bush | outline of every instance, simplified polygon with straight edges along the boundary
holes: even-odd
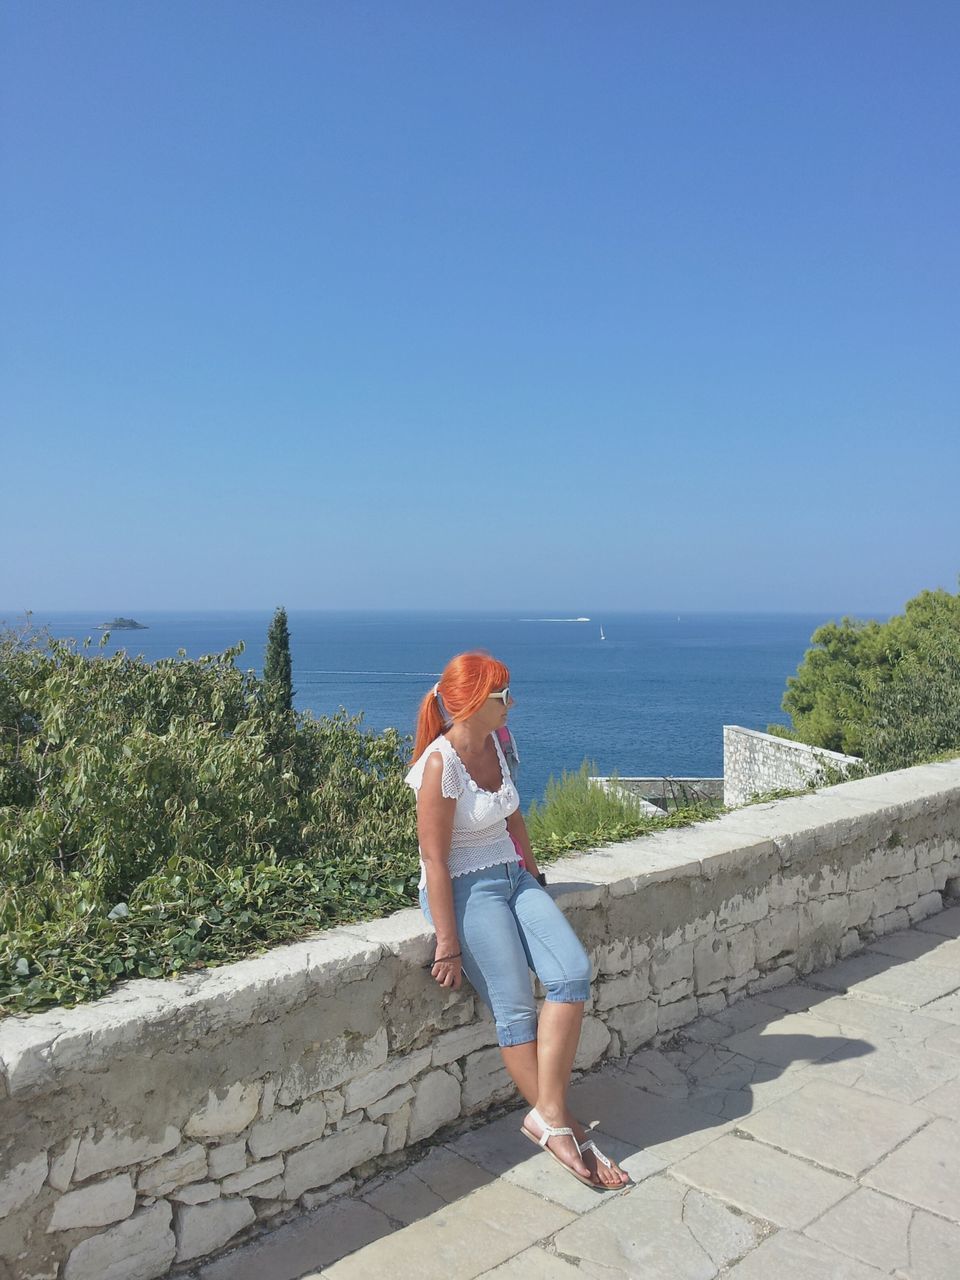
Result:
[[[710,804],[694,804],[677,807],[661,817],[646,813],[638,800],[619,789],[605,790],[589,780],[596,769],[585,760],[577,773],[563,772],[558,783],[551,775],[542,804],[532,803],[526,818],[531,843],[538,861],[547,861],[567,850],[587,848],[667,827],[683,825],[716,814],[718,806]]]
[[[785,733],[780,725],[768,729],[815,746],[861,756],[876,770],[908,766],[941,751],[960,748],[960,596],[940,590],[922,592],[885,624],[847,619],[818,628],[795,676],[789,678],[782,705],[792,718],[792,728]]]
[[[372,735],[344,714],[325,720],[274,715],[259,681],[234,666],[240,648],[190,662],[181,657],[149,664],[121,653],[106,659],[61,642],[6,636],[0,644],[0,1012],[71,1002],[105,991],[119,976],[175,974],[186,967],[235,958],[256,948],[324,925],[383,913],[413,900],[418,876],[414,800],[403,781],[407,745],[397,732]]]

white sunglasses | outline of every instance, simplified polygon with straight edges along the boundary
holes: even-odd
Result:
[[[508,706],[510,699],[510,686],[508,685],[501,690],[489,694],[487,698],[501,700],[506,708]]]

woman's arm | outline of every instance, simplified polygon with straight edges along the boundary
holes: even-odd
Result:
[[[522,813],[519,808],[507,818],[506,823],[508,832],[518,843],[524,855],[527,868],[535,877],[539,875],[539,868],[533,854],[528,833]]]
[[[431,972],[440,985],[456,989],[461,986],[462,970],[459,955],[461,949],[455,919],[451,878],[449,872],[449,857],[456,804],[456,799],[443,797],[441,786],[443,762],[439,752],[433,752],[425,765],[417,800],[418,839],[425,870],[427,896],[437,938],[434,963]]]

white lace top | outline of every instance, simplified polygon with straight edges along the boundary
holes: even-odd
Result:
[[[519,796],[495,733],[493,737],[501,769],[502,786],[495,792],[484,790],[472,779],[452,744],[442,734],[429,745],[409,771],[404,781],[419,792],[426,762],[434,752],[439,752],[443,761],[441,785],[442,796],[457,800],[448,866],[452,878],[502,863],[521,861],[520,856],[506,828],[506,818],[519,808]],[[420,888],[425,886],[425,870],[421,875]]]

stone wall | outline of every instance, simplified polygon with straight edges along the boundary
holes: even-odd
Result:
[[[336,930],[256,958],[170,982],[137,981],[92,1005],[0,1021],[0,1275],[11,1280],[153,1280],[238,1241],[268,1221],[310,1208],[404,1154],[404,1149],[512,1094],[489,1021],[470,992],[444,993],[421,966],[431,957],[431,938],[416,910]],[[691,1019],[830,963],[872,938],[941,909],[942,895],[960,888],[960,760],[837,785],[816,794],[740,809],[721,818],[566,859],[552,867],[552,889],[593,956],[596,977],[577,1062],[580,1069],[667,1037]]]
[[[779,790],[798,790],[822,778],[825,769],[843,775],[852,765],[862,765],[862,761],[856,758],[737,726],[723,726],[724,789],[723,798],[726,807],[735,807],[748,803],[753,797]]]
[[[591,777],[590,781],[606,790],[614,788],[644,800],[651,814],[661,813],[675,803],[685,803],[689,800],[723,800],[724,778],[678,777],[662,777]]]

